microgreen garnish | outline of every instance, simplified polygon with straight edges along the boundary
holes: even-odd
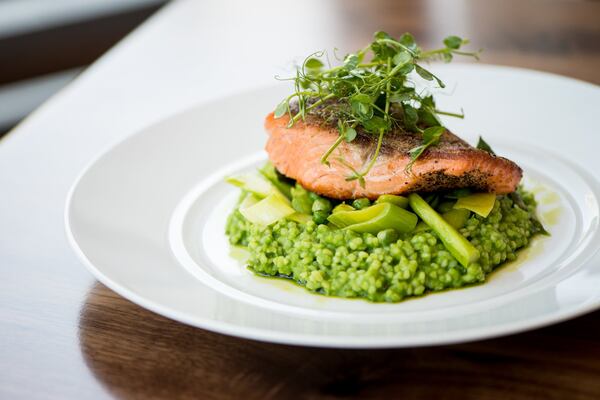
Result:
[[[406,168],[409,171],[416,160],[417,160],[428,147],[434,145],[438,143],[441,136],[445,130],[445,128],[441,126],[431,126],[433,127],[426,128],[423,132],[423,144],[418,146],[414,148],[409,151],[410,161]]]
[[[478,140],[478,142],[476,146],[477,149],[480,149],[485,151],[492,155],[494,155],[496,154],[492,149],[490,145],[480,136]]]
[[[435,82],[438,87],[445,88],[444,83],[435,75],[419,63],[436,59],[450,62],[455,54],[478,58],[478,52],[466,52],[459,50],[469,41],[455,36],[444,38],[444,48],[423,52],[410,33],[406,33],[396,39],[384,32],[377,32],[368,46],[344,57],[342,65],[325,67],[327,59],[325,52],[318,52],[307,57],[291,79],[296,90],[275,107],[274,115],[277,119],[287,114],[290,118],[288,126],[292,126],[310,112],[314,112],[332,122],[337,121],[339,137],[320,159],[322,163],[329,165],[329,157],[343,141],[352,142],[357,136],[357,130],[377,137],[377,144],[370,160],[362,172],[349,167],[352,172],[347,180],[357,180],[364,187],[366,176],[374,165],[380,152],[384,135],[391,132],[403,133],[410,132],[422,134],[423,143],[409,151],[411,159],[408,170],[428,147],[436,144],[444,130],[439,115],[445,115],[463,118],[464,114],[451,113],[438,110],[432,95],[417,92],[413,78],[418,76],[427,81]],[[342,162],[348,168],[348,162]]]

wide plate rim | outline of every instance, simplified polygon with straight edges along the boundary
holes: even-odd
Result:
[[[442,339],[439,334],[412,336],[326,336],[310,334],[294,334],[278,332],[268,332],[263,329],[244,327],[231,323],[226,323],[207,318],[190,317],[185,314],[139,295],[133,291],[109,278],[91,262],[80,247],[71,228],[70,212],[74,194],[79,184],[96,164],[115,149],[144,133],[148,128],[159,126],[212,102],[230,98],[236,94],[219,97],[210,102],[204,102],[175,113],[164,119],[151,124],[120,140],[107,146],[83,168],[69,189],[65,202],[64,213],[65,234],[70,245],[79,259],[92,274],[102,283],[120,295],[147,309],[171,319],[193,326],[228,335],[256,340],[283,344],[346,348],[378,348],[420,346],[451,344],[478,339],[485,339],[542,327],[582,315],[600,308],[600,295],[594,295],[578,307],[572,307],[556,313],[525,321],[518,321],[497,326],[493,330],[488,327],[471,328],[446,334]],[[458,64],[451,67],[456,68],[495,69],[545,75],[598,89],[597,85],[580,80],[551,73],[522,68],[491,65]],[[240,93],[248,93],[267,88],[271,85],[248,90]],[[572,163],[581,169],[580,164]]]

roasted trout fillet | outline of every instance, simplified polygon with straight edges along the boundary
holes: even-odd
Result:
[[[303,187],[318,194],[337,199],[367,198],[374,199],[383,194],[404,194],[412,192],[428,192],[447,189],[467,188],[499,194],[514,192],[522,177],[522,170],[517,164],[505,158],[496,156],[475,148],[448,131],[444,132],[438,144],[427,149],[413,165],[411,171],[405,170],[410,161],[409,150],[421,144],[422,140],[419,134],[386,132],[380,154],[370,172],[366,175],[364,188],[355,180],[346,180],[352,171],[340,162],[340,158],[360,172],[372,158],[376,144],[374,135],[360,133],[352,143],[343,142],[329,157],[330,166],[321,163],[321,158],[339,136],[336,128],[311,119],[288,128],[288,115],[275,119],[272,112],[266,117],[265,128],[269,135],[266,150],[273,165],[283,174],[298,181]]]

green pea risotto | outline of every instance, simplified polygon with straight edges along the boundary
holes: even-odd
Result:
[[[383,195],[373,203],[367,199],[358,199],[342,202],[322,197],[307,191],[293,181],[283,177],[267,163],[261,174],[234,177],[227,180],[243,189],[240,201],[228,219],[226,232],[232,245],[245,247],[249,252],[248,269],[258,275],[289,279],[313,292],[329,296],[366,299],[375,302],[398,302],[409,297],[483,282],[496,267],[517,257],[516,250],[527,246],[534,234],[546,232],[535,217],[536,204],[533,195],[520,188],[510,195],[497,196],[492,194],[474,193],[464,189],[440,193],[412,194],[407,197]]]

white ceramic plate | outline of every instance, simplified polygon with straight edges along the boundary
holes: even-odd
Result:
[[[446,120],[449,127],[472,143],[480,133],[498,152],[523,166],[526,186],[535,191],[540,204],[540,214],[553,236],[538,239],[519,256],[519,261],[494,272],[486,284],[460,290],[444,292],[396,304],[375,304],[360,300],[346,300],[313,295],[289,282],[252,276],[231,254],[224,232],[224,222],[235,201],[238,191],[222,182],[225,175],[254,168],[266,158],[261,149],[265,140],[262,124],[263,116],[287,93],[285,85],[240,94],[191,109],[144,130],[105,152],[83,172],[70,193],[66,209],[66,229],[72,245],[92,273],[102,282],[133,302],[175,320],[218,332],[261,340],[293,344],[335,347],[382,347],[442,344],[495,336],[529,329],[565,319],[593,310],[600,305],[599,208],[600,134],[591,121],[600,108],[600,88],[583,82],[538,72],[501,67],[459,64],[434,66],[449,88],[437,94],[440,108],[466,111],[465,120]]]

